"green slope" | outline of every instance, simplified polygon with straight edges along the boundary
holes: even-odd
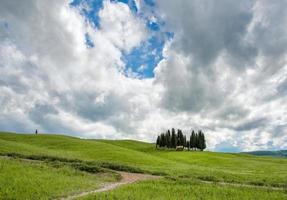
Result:
[[[94,175],[79,171],[67,166],[59,166],[55,167],[45,163],[36,162],[32,162],[28,160],[20,160],[4,157],[0,157],[0,199],[49,199],[64,196],[82,191],[85,191],[100,187],[102,183],[116,180],[116,177],[110,173],[99,173]]]
[[[0,153],[4,155],[8,153],[17,153],[25,155],[42,155],[72,159],[78,159],[83,161],[104,162],[116,165],[122,165],[139,168],[149,173],[157,173],[166,174],[167,179],[176,180],[201,180],[218,182],[236,183],[284,187],[287,183],[287,160],[278,158],[266,157],[260,157],[242,154],[234,154],[207,152],[189,152],[187,151],[181,152],[162,150],[156,150],[152,144],[137,141],[125,140],[88,140],[59,135],[36,135],[5,133],[0,133]]]
[[[154,144],[139,141],[131,140],[97,140],[95,141],[100,141],[105,143],[110,144],[117,146],[122,147],[139,151],[144,152],[150,152],[154,151]]]
[[[0,133],[0,153],[9,152],[14,152],[29,155],[46,155],[62,157],[74,159],[92,160],[117,163],[124,164],[131,164],[136,167],[140,167],[146,170],[154,170],[158,169],[158,166],[163,166],[168,164],[168,160],[149,154],[144,153],[140,151],[106,143],[106,142],[99,140],[87,140],[64,136],[54,135],[28,135],[22,134]],[[154,162],[154,166],[150,166],[150,162]]]
[[[112,191],[90,195],[80,198],[83,200],[95,200],[102,199],[100,200],[111,199],[125,199],[154,200],[152,199],[161,200],[228,200],[285,200],[287,196],[285,192],[267,189],[245,187],[243,186],[234,186],[214,184],[207,184],[198,182],[191,180],[179,179],[175,180],[163,179],[160,180],[140,182],[133,185],[127,185]]]

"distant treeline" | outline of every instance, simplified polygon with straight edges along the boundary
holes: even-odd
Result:
[[[182,130],[178,129],[176,134],[176,132],[174,128],[172,128],[170,132],[168,129],[166,133],[162,133],[157,137],[156,144],[156,148],[161,147],[169,148],[174,149],[183,149],[185,148],[189,150],[196,150],[198,149],[202,151],[206,148],[206,143],[204,133],[200,130],[196,133],[193,129],[192,131],[189,140],[187,140],[186,135],[183,134]]]

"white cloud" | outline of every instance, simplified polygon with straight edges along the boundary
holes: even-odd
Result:
[[[66,1],[48,4],[29,1],[29,8],[21,4],[16,8],[8,1],[1,4],[10,11],[1,12],[1,17],[9,23],[12,33],[5,37],[5,42],[1,43],[1,83],[1,99],[3,121],[0,128],[12,131],[32,131],[37,128],[45,132],[55,132],[71,134],[84,137],[137,138],[138,125],[158,102],[158,96],[152,80],[141,80],[125,76],[122,71],[125,66],[121,59],[122,50],[128,51],[132,48],[140,44],[145,37],[145,29],[142,21],[132,14],[126,5],[106,2],[100,13],[102,29],[96,30],[84,20],[77,10],[70,7]],[[96,48],[86,49],[84,35],[88,32]],[[34,22],[33,29],[26,30],[25,25],[29,24],[30,19],[38,19]],[[21,115],[21,119],[24,123],[19,124],[15,115],[16,109]],[[16,16],[16,12],[23,9],[27,10],[21,18]],[[142,138],[146,140],[150,139],[150,135]],[[45,10],[45,14],[40,14],[40,10]],[[20,40],[20,36],[26,39]],[[49,10],[44,9],[49,6]]]
[[[230,149],[262,149],[283,148],[287,142],[284,138],[285,133],[282,129],[278,130],[278,117],[282,126],[286,126],[287,120],[285,116],[286,87],[286,76],[284,67],[287,63],[286,56],[286,36],[287,30],[286,13],[282,9],[287,2],[281,2],[259,1],[255,2],[245,1],[237,2],[223,1],[219,2],[211,1],[193,1],[189,2],[183,1],[158,1],[159,7],[169,26],[175,28],[175,39],[165,53],[165,60],[161,62],[156,70],[156,80],[165,87],[162,102],[165,108],[177,113],[187,112],[190,116],[199,115],[198,124],[203,125],[209,137],[210,146],[219,149],[216,145],[221,143]],[[274,137],[283,139],[281,145],[276,146]],[[280,44],[272,39],[279,38]],[[246,134],[246,138],[241,138],[242,134]],[[270,29],[273,36],[268,34]],[[225,138],[230,132],[232,134]]]
[[[166,26],[174,31],[175,38],[165,44],[163,54],[164,58],[154,70],[155,77],[151,79],[141,79],[132,73],[124,76],[125,64],[122,59],[122,53],[140,45],[151,33],[147,31],[144,20],[133,14],[125,4],[104,1],[103,8],[99,13],[100,21],[100,29],[96,29],[81,16],[76,8],[69,7],[69,1],[40,1],[29,0],[24,2],[4,0],[0,2],[0,21],[7,22],[8,28],[0,28],[0,129],[23,132],[33,131],[37,128],[44,132],[65,133],[87,138],[130,138],[148,141],[153,141],[157,133],[173,127],[189,132],[191,128],[202,129],[206,132],[209,150],[245,150],[286,148],[287,106],[286,41],[287,29],[284,8],[285,1],[274,3],[267,1],[257,1],[253,4],[249,1],[236,2],[224,1],[217,3],[213,1],[158,1],[158,15],[163,16],[166,21]],[[94,48],[87,48],[84,41],[87,32],[94,44]],[[154,15],[141,1],[140,7],[151,19]]]
[[[101,24],[102,33],[111,41],[113,42],[113,44],[119,48],[128,52],[134,47],[138,46],[139,43],[145,39],[146,35],[145,27],[144,23],[141,19],[134,16],[129,8],[126,4],[122,3],[111,3],[108,1],[104,1],[104,5],[102,10],[98,13],[101,19],[100,25]]]

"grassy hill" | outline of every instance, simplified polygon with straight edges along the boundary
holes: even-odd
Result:
[[[259,157],[243,154],[233,154],[209,152],[198,152],[186,151],[180,152],[164,150],[156,150],[152,144],[137,141],[125,140],[90,140],[58,135],[47,135],[41,134],[37,135],[6,133],[1,132],[0,137],[0,152],[1,156],[0,175],[0,196],[11,198],[21,195],[30,199],[44,199],[64,196],[82,190],[89,190],[94,183],[94,188],[105,182],[112,181],[118,178],[110,169],[149,173],[164,175],[164,179],[141,182],[133,185],[125,186],[110,192],[84,197],[89,199],[110,197],[117,199],[143,199],[144,195],[148,199],[152,196],[156,199],[178,199],[178,195],[182,195],[182,199],[198,199],[199,195],[205,199],[222,199],[224,195],[229,195],[230,199],[271,199],[282,199],[286,198],[287,173],[287,159],[267,157]],[[24,174],[24,177],[30,177],[29,181],[42,187],[37,187],[33,184],[27,184],[25,178],[19,178],[20,174]],[[260,188],[253,188],[248,186],[267,186]],[[11,192],[13,188],[17,188],[12,196]],[[58,181],[61,187],[54,186]],[[271,189],[276,186],[278,190]],[[48,192],[44,189],[49,187]],[[47,178],[42,178],[46,174]],[[238,187],[238,183],[243,185]]]

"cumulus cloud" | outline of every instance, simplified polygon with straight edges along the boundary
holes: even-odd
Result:
[[[146,36],[146,32],[144,22],[139,18],[134,17],[132,13],[127,5],[123,3],[110,3],[106,1],[104,3],[104,8],[100,11],[99,16],[101,20],[100,24],[101,24],[102,33],[111,41],[112,41],[115,46],[121,49],[126,51],[130,51],[134,47],[135,47],[142,41],[143,41]]]
[[[154,6],[148,5],[141,1],[135,1],[140,14],[133,13],[126,3],[104,1],[99,13],[99,27],[94,27],[77,8],[69,5],[69,1],[62,0],[49,2],[32,0],[22,1],[1,0],[0,8],[0,130],[30,132],[37,128],[43,132],[64,133],[86,138],[127,138],[153,141],[157,133],[173,127],[189,132],[191,128],[202,129],[206,132],[209,150],[232,151],[287,148],[287,138],[286,134],[287,112],[286,98],[287,90],[287,18],[285,10],[287,1],[212,1],[187,1],[157,0]],[[153,34],[146,26],[147,20],[155,18],[155,13],[164,21],[161,30],[174,32],[174,38],[165,43],[163,58],[155,68],[153,78],[145,79],[124,72],[126,64],[122,56],[138,47]],[[86,40],[87,33],[94,47],[87,47]]]
[[[162,104],[167,109],[180,113],[188,111],[191,115],[198,114],[201,118],[197,123],[202,124],[201,119],[209,119],[210,123],[205,127],[211,135],[217,135],[217,131],[230,133],[232,139],[220,142],[215,142],[210,139],[210,144],[215,143],[222,144],[231,149],[265,149],[276,148],[272,142],[276,137],[285,138],[286,132],[276,130],[279,124],[287,124],[284,115],[286,97],[284,93],[286,76],[286,36],[287,31],[286,14],[282,8],[286,5],[286,1],[275,2],[265,1],[243,1],[237,2],[219,1],[158,1],[158,4],[162,14],[171,27],[177,30],[175,38],[166,51],[165,59],[158,65],[156,80],[164,85]],[[247,142],[242,135],[253,135]],[[278,148],[286,148],[286,140],[284,143]],[[265,135],[269,135],[268,139],[264,140]],[[278,125],[278,118],[281,119]],[[258,144],[258,140],[263,141]],[[224,139],[224,133],[221,134]]]
[[[1,1],[1,19],[7,23],[8,27],[0,30],[4,39],[1,43],[1,102],[2,112],[12,116],[4,118],[6,123],[10,124],[14,109],[19,109],[34,126],[45,131],[57,132],[57,130],[80,135],[89,132],[102,134],[107,131],[100,131],[101,127],[108,127],[115,130],[108,120],[114,121],[120,121],[114,119],[114,115],[128,115],[133,105],[129,103],[140,93],[142,87],[147,88],[151,87],[151,83],[146,83],[125,77],[121,72],[123,65],[121,58],[122,49],[128,50],[141,42],[145,34],[144,30],[140,32],[143,23],[134,17],[126,5],[106,2],[100,13],[103,29],[97,31],[83,19],[76,9],[70,7],[68,1],[54,2],[47,4],[43,2],[29,1],[15,6],[11,1]],[[85,45],[85,32],[89,32],[96,48],[88,49]],[[2,128],[10,130],[22,131],[22,126],[16,126],[12,128]],[[77,128],[67,121],[81,122]],[[119,128],[115,132],[122,134],[123,130]],[[115,133],[114,138],[122,136]],[[113,14],[112,10],[118,11]],[[109,30],[109,26],[114,27]],[[3,92],[7,90],[9,94]]]

